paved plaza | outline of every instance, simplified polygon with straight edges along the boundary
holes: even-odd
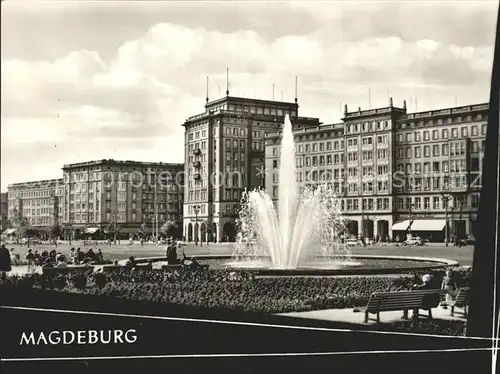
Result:
[[[280,313],[279,315],[308,319],[341,322],[359,324],[364,324],[364,313],[360,312],[354,312],[355,309],[351,308],[346,308],[344,309],[328,309],[299,312]],[[460,311],[455,310],[454,316],[450,316],[450,309],[444,309],[440,307],[432,309],[433,319],[440,320],[445,320],[466,321],[466,319]],[[386,323],[398,322],[402,321],[402,311],[389,311],[380,313],[380,323]],[[372,324],[376,323],[375,319],[376,315],[372,314],[369,317],[370,319],[367,324]],[[420,311],[420,319],[425,320],[427,317],[427,313],[423,311]]]

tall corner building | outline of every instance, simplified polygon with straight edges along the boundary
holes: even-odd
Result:
[[[183,232],[187,241],[219,242],[234,241],[237,230],[236,224],[241,198],[244,191],[266,186],[265,159],[265,138],[268,133],[275,132],[283,125],[285,115],[289,115],[295,128],[319,127],[320,123],[318,118],[298,117],[298,107],[297,100],[293,103],[233,97],[228,96],[206,103],[204,113],[190,117],[184,122],[185,134],[185,176],[186,174],[183,220]]]
[[[488,104],[471,105],[416,113],[407,113],[406,102],[400,107],[394,106],[391,98],[387,107],[367,110],[348,111],[346,106],[342,123],[294,129],[297,179],[301,185],[311,187],[324,183],[330,183],[342,200],[342,212],[347,222],[347,232],[352,235],[363,234],[371,238],[393,238],[398,234],[404,235],[408,229],[432,241],[441,241],[446,234],[449,238],[453,234],[462,236],[473,233],[477,216],[488,111]],[[271,171],[279,169],[280,130],[268,134],[265,141],[265,163],[272,176],[265,181],[266,191],[277,200],[279,177]]]

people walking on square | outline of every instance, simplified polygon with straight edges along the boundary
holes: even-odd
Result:
[[[35,267],[35,257],[33,253],[32,249],[28,249],[28,253],[26,254],[25,258],[27,262],[28,268],[28,273],[30,273],[34,271]]]

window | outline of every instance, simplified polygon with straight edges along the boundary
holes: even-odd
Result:
[[[461,130],[461,136],[464,137],[468,137],[468,128],[466,127],[462,127]]]
[[[442,131],[442,135],[441,133],[443,139],[448,139],[448,129],[443,129]]]
[[[440,155],[440,149],[439,145],[433,145],[433,156],[435,157]]]
[[[438,197],[434,196],[433,199],[433,209],[440,209],[440,197]]]
[[[452,128],[452,138],[457,138],[458,136],[458,129],[456,128]]]
[[[411,133],[407,133],[406,136],[406,142],[411,142],[412,140],[412,135]]]
[[[486,123],[485,125],[484,123],[481,127],[481,133],[482,135],[486,135],[487,129]]]
[[[433,130],[432,134],[433,138],[433,140],[437,140],[439,137],[438,130]]]
[[[424,209],[430,209],[430,197],[424,197]]]
[[[423,134],[424,141],[426,141],[430,140],[429,133],[429,131],[424,131]]]
[[[388,138],[387,135],[381,135],[383,136],[378,136],[377,138],[377,142],[380,144],[387,143]]]
[[[421,203],[421,199],[420,197],[416,197],[415,200],[415,209],[421,210],[420,209],[422,208]]]
[[[472,195],[471,198],[471,205],[474,209],[475,208],[479,207],[479,195]]]
[[[421,134],[420,132],[415,132],[414,135],[415,142],[416,140],[417,142],[421,140]]]
[[[420,158],[421,156],[421,147],[414,147],[414,150],[415,158]]]
[[[442,147],[442,154],[443,156],[447,156],[449,153],[449,145],[447,144],[443,144]]]
[[[424,146],[424,157],[430,157],[430,146]]]
[[[472,126],[471,129],[471,135],[473,136],[477,136],[478,134],[478,130],[477,126]]]

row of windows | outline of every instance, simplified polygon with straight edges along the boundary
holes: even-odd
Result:
[[[411,210],[430,209],[445,209],[445,207],[449,209],[462,209],[470,207],[476,209],[479,205],[479,201],[480,195],[476,194],[468,196],[454,197],[446,202],[443,201],[442,196],[416,197],[398,197],[396,201],[397,209],[402,210]]]
[[[31,198],[48,197],[52,196],[52,193],[55,193],[56,196],[60,196],[64,193],[62,188],[59,189],[53,190],[41,190],[21,191],[17,191],[9,192],[8,194],[8,198],[9,200],[13,200],[21,198]]]
[[[432,119],[425,122],[426,126],[432,126],[436,124],[439,125],[457,123],[463,122],[463,117],[461,116],[457,116],[453,118],[450,117],[445,119],[440,118],[436,120],[432,120]],[[408,125],[413,128],[416,126],[422,126],[424,125],[424,121],[422,120],[418,122],[402,123],[400,127],[403,129],[407,127]],[[475,117],[475,120],[478,121],[482,120],[483,118],[482,114],[478,113]],[[471,115],[467,115],[465,119],[467,121],[471,121],[473,120],[473,116]]]
[[[436,145],[419,146],[402,148],[397,149],[397,159],[408,158],[434,157],[443,156],[462,156],[466,155],[467,148],[467,144],[464,142],[453,142],[448,144]]]
[[[361,206],[363,211],[384,210],[391,210],[389,198],[379,198],[375,199],[371,198],[355,199],[350,198],[345,200],[345,205],[346,211],[360,211],[360,199],[362,202]],[[344,204],[342,204],[340,209],[344,210]],[[344,201],[341,202],[344,203]]]
[[[410,142],[415,141],[417,142],[422,140],[427,141],[431,140],[431,134],[432,136],[432,140],[449,139],[450,129],[445,129],[437,130],[438,129],[430,131],[428,130],[421,132],[422,131],[409,132],[405,134],[398,133],[397,138],[397,142]],[[467,126],[451,128],[451,138],[459,138],[459,136],[466,138],[469,136],[469,127]],[[477,125],[470,126],[470,132],[471,136],[479,136],[479,129]],[[487,124],[483,124],[481,127],[481,135],[486,135]]]
[[[395,189],[400,192],[403,191],[417,191],[438,190],[443,191],[448,190],[452,188],[463,188],[467,187],[467,177],[464,175],[458,175],[460,176],[446,177],[424,177],[426,178],[413,177],[407,178],[403,180],[398,181],[394,186]]]
[[[375,121],[367,122],[360,124],[351,124],[347,125],[347,133],[352,134],[350,133],[367,132],[372,132],[370,131],[389,129],[390,123],[390,121],[385,120],[383,121]]]
[[[27,216],[34,215],[50,215],[54,214],[54,209],[52,208],[24,208],[23,211],[23,215]]]
[[[43,225],[49,225],[53,224],[54,220],[53,217],[49,216],[45,216],[47,217],[28,217],[28,220],[30,224],[34,226]]]
[[[196,131],[193,135],[193,133],[190,133],[188,138],[190,139],[188,140],[200,139],[200,131]],[[204,138],[207,136],[207,130],[205,129],[201,131],[201,137]],[[194,139],[193,138],[194,136]]]
[[[457,160],[445,161],[439,162],[439,161],[420,163],[415,163],[397,164],[396,168],[397,172],[401,173],[412,174],[412,173],[419,174],[423,173],[426,174],[444,172],[463,172],[467,171],[466,160],[462,159],[463,160]]]
[[[323,152],[326,147],[326,151],[339,150],[344,148],[344,140],[338,140],[334,141],[330,141],[317,143],[299,144],[295,149],[295,153],[302,153],[319,152]],[[275,147],[273,150],[273,155],[279,155],[279,147]]]

